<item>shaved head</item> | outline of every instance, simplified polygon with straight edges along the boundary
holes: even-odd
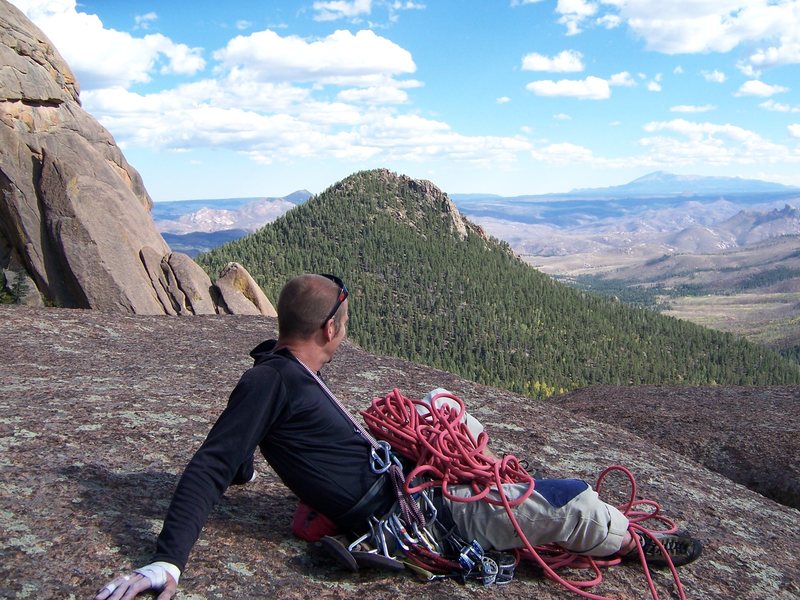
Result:
[[[296,337],[307,338],[313,334],[323,326],[330,312],[336,303],[340,290],[336,283],[325,277],[313,274],[305,274],[291,279],[283,288],[279,296],[277,310],[278,314],[279,336],[286,338]],[[334,322],[338,331],[343,310],[341,305],[334,316]]]

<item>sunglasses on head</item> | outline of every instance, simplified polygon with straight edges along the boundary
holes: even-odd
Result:
[[[336,302],[321,326],[324,327],[331,318],[333,318],[340,306],[347,298],[349,294],[347,288],[342,279],[334,275],[328,274],[319,274],[322,276],[332,281],[339,287],[339,291]]]

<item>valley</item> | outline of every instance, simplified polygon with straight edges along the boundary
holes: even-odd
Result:
[[[714,252],[700,253],[681,252],[656,256],[661,247],[644,245],[626,250],[587,252],[557,256],[521,255],[527,263],[559,280],[582,289],[616,297],[623,301],[656,309],[663,314],[691,321],[700,325],[735,334],[797,358],[800,341],[800,235],[784,235],[748,245]]]

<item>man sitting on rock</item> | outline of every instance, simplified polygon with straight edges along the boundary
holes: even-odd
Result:
[[[243,374],[221,415],[187,466],[177,486],[158,539],[153,563],[114,579],[98,591],[95,600],[128,600],[149,589],[161,591],[158,600],[166,600],[176,595],[178,581],[208,515],[230,484],[244,484],[254,479],[253,456],[257,447],[284,483],[299,499],[332,521],[341,532],[366,532],[370,516],[387,514],[398,500],[386,474],[376,473],[370,460],[373,449],[363,428],[355,422],[318,376],[319,370],[331,360],[345,336],[348,317],[348,289],[338,277],[327,275],[301,275],[286,283],[277,302],[279,339],[266,341],[253,350],[254,366]],[[629,530],[627,518],[614,507],[604,503],[586,483],[576,480],[545,480],[515,511],[532,545],[555,543],[573,553],[597,556],[636,554],[637,544]],[[443,500],[461,537],[479,542],[483,547],[506,550],[521,544],[505,512],[485,502],[455,502]],[[702,548],[697,540],[673,534],[661,540],[676,566],[696,560]],[[644,542],[645,555],[655,562],[663,561],[660,550]],[[512,486],[503,486],[509,496],[516,493]]]

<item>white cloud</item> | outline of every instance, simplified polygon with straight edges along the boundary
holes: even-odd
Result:
[[[755,132],[735,125],[704,122],[693,122],[683,119],[675,119],[671,121],[651,122],[644,127],[645,135],[639,141],[643,154],[614,157],[596,155],[590,148],[568,142],[552,143],[532,149],[531,154],[534,159],[558,166],[581,163],[597,168],[630,168],[635,166],[653,168],[673,168],[683,166],[695,168],[699,165],[725,167],[745,165],[789,164],[800,164],[800,153],[794,148],[771,142]],[[800,123],[788,126],[789,134],[800,139]]]
[[[158,19],[156,12],[149,12],[143,15],[136,15],[134,18],[135,25],[134,29],[149,29],[151,23]]]
[[[406,115],[394,116],[383,114],[371,119],[363,131],[363,143],[379,148],[392,159],[421,161],[443,156],[456,160],[485,163],[495,160],[502,162],[513,161],[517,153],[530,149],[530,143],[521,138],[486,136],[465,136],[452,131],[448,125],[442,122],[430,120],[416,115]]]
[[[609,81],[609,85],[628,87],[633,87],[637,85],[635,79],[631,76],[629,72],[625,71],[612,75]]]
[[[101,20],[95,15],[76,11],[76,0],[61,0],[57,2],[49,2],[42,0],[15,0],[15,5],[46,33],[73,70],[83,90],[115,86],[128,87],[135,83],[150,82],[154,71],[191,75],[203,70],[205,66],[201,48],[191,48],[184,44],[179,44],[160,34],[152,34],[137,38],[128,33],[105,28]]]
[[[678,65],[673,70],[673,74],[680,75],[684,73],[684,70],[682,66]]]
[[[158,54],[163,54],[169,58],[168,62],[162,64],[159,70],[161,74],[170,74],[193,75],[202,70],[205,66],[205,62],[199,54],[200,49],[196,48],[190,48],[184,44],[177,44],[168,38],[160,34],[145,36],[144,41],[153,48]]]
[[[755,78],[761,76],[761,72],[750,64],[740,61],[736,65],[739,70],[745,77]]]
[[[608,80],[593,76],[589,76],[582,80],[541,80],[532,82],[526,85],[526,89],[539,96],[552,97],[572,97],[580,99],[603,100],[610,98],[611,94],[611,86],[632,87],[636,85],[636,81],[627,70],[613,75]]]
[[[786,104],[776,102],[770,98],[758,105],[768,111],[789,113],[800,112],[800,106],[793,106]]]
[[[507,96],[497,97],[496,102],[499,104],[505,104],[510,102],[511,101],[510,97]]]
[[[795,33],[795,39],[785,39],[790,36],[782,36],[780,45],[760,49],[751,55],[749,60],[751,65],[756,68],[761,68],[800,63],[800,40]],[[800,20],[795,16],[795,27]]]
[[[558,0],[556,8],[556,12],[562,15],[558,22],[566,27],[567,31],[566,34],[570,36],[580,33],[583,22],[597,12],[598,8],[597,4],[583,0]]]
[[[647,83],[647,90],[653,92],[658,92],[662,91],[662,87],[660,83],[654,80]]]
[[[619,27],[622,23],[622,19],[617,15],[613,15],[607,14],[597,19],[597,24],[608,29],[613,29]]]
[[[424,4],[416,2],[409,0],[403,1],[397,0],[391,4],[391,10],[421,10],[427,8]]]
[[[191,150],[200,147],[223,148],[239,152],[261,164],[303,159],[331,157],[356,160],[379,157],[383,160],[421,161],[438,158],[450,161],[465,161],[477,163],[512,162],[520,152],[530,150],[530,144],[522,137],[471,136],[453,132],[446,123],[411,114],[399,115],[379,103],[392,101],[392,90],[344,89],[333,103],[315,99],[311,90],[285,84],[248,82],[246,89],[239,82],[206,80],[157,94],[141,95],[119,88],[90,92],[85,100],[87,106],[123,143],[175,151]],[[254,97],[250,91],[261,91],[261,97]],[[375,102],[367,109],[361,105]]]
[[[573,50],[565,50],[552,57],[548,57],[538,53],[530,53],[523,57],[522,69],[528,71],[563,72],[581,72],[584,68],[581,52]]]
[[[318,0],[313,3],[312,8],[315,12],[313,19],[317,21],[333,21],[343,19],[355,23],[360,23],[366,18],[372,15],[374,8],[382,8],[388,11],[388,22],[397,22],[399,11],[412,10],[421,10],[426,8],[424,4],[411,0],[384,0],[377,2],[370,0]]]
[[[313,3],[313,9],[316,13],[314,19],[318,21],[329,21],[341,19],[356,19],[364,15],[370,15],[372,8],[372,0],[333,0],[329,1],[317,1]]]
[[[708,122],[701,123],[688,121],[683,119],[677,119],[672,121],[652,122],[646,124],[644,128],[646,132],[668,131],[681,134],[694,139],[699,139],[704,136],[713,135],[720,135],[729,139],[740,141],[750,138],[755,138],[760,137],[756,133],[737,126],[728,124],[724,125],[719,125]]]
[[[553,115],[553,119],[557,121],[567,121],[572,119],[573,118],[569,115],[564,113],[558,113]]]
[[[677,105],[670,108],[670,112],[689,113],[702,113],[712,111],[716,109],[716,106],[709,104],[703,105]]]
[[[768,97],[778,93],[783,93],[789,91],[789,89],[785,87],[777,85],[770,85],[758,80],[751,80],[744,82],[736,93],[737,96],[753,96]]]
[[[412,79],[399,80],[417,69],[409,51],[369,30],[355,32],[338,31],[322,39],[305,39],[264,31],[235,37],[213,56],[218,61],[213,76],[154,93],[141,94],[128,89],[134,83],[147,81],[156,73],[195,73],[205,66],[199,50],[177,43],[160,34],[139,37],[105,28],[97,16],[76,12],[75,0],[61,0],[60,4],[29,0],[29,9],[83,78],[83,106],[109,128],[121,145],[180,152],[201,148],[221,148],[238,152],[262,164],[311,158],[367,159],[428,161],[432,159],[487,164],[510,162],[532,147],[523,136],[472,136],[452,131],[449,124],[412,114],[398,114],[399,107],[409,101],[407,90],[423,84]],[[355,14],[365,11],[368,3],[317,3],[319,14],[324,10]],[[418,2],[400,1],[382,4],[390,11],[425,8]],[[333,101],[327,88],[338,86]],[[148,17],[139,24],[153,22]]]
[[[370,30],[362,30],[354,34],[345,30],[339,30],[322,39],[311,41],[295,36],[282,37],[270,30],[256,32],[247,36],[238,36],[229,41],[226,47],[214,53],[214,58],[220,61],[223,66],[235,72],[238,77],[263,81],[313,81],[321,83],[360,85],[375,85],[395,75],[413,73],[417,68],[409,52],[388,39],[379,36]]]
[[[374,86],[363,88],[354,88],[343,90],[337,94],[337,99],[344,102],[370,104],[372,105],[401,104],[408,102],[408,94],[403,90],[395,86]]]
[[[783,64],[800,64],[800,11],[796,0],[673,0],[667,3],[660,0],[622,0],[614,3],[618,8],[618,16],[640,37],[644,39],[647,49],[670,54],[718,52],[725,53],[737,47],[755,48],[747,59],[741,62],[740,68],[748,71],[748,76],[754,76],[759,68]]]
[[[709,82],[718,83],[723,83],[726,79],[726,75],[722,72],[718,70],[712,71],[703,71],[701,72],[705,80]]]
[[[651,122],[645,125],[645,131],[655,135],[641,139],[640,144],[648,151],[646,157],[650,164],[677,165],[707,164],[714,166],[789,162],[800,163],[800,155],[786,147],[766,140],[760,134],[735,125],[727,124],[722,125],[708,122],[692,122],[682,119],[663,122]]]
[[[251,28],[253,24],[250,21],[242,19],[241,20],[237,20],[235,24],[235,28],[238,30],[245,30]]]
[[[594,162],[594,157],[593,152],[588,148],[570,143],[556,143],[540,148],[535,149],[531,151],[531,156],[536,160],[542,161],[554,165],[561,166],[573,164],[577,162]]]
[[[527,84],[526,88],[537,95],[551,97],[563,96],[584,99],[601,100],[608,99],[611,95],[609,83],[604,79],[593,76],[590,76],[583,80],[545,80],[535,81]]]

